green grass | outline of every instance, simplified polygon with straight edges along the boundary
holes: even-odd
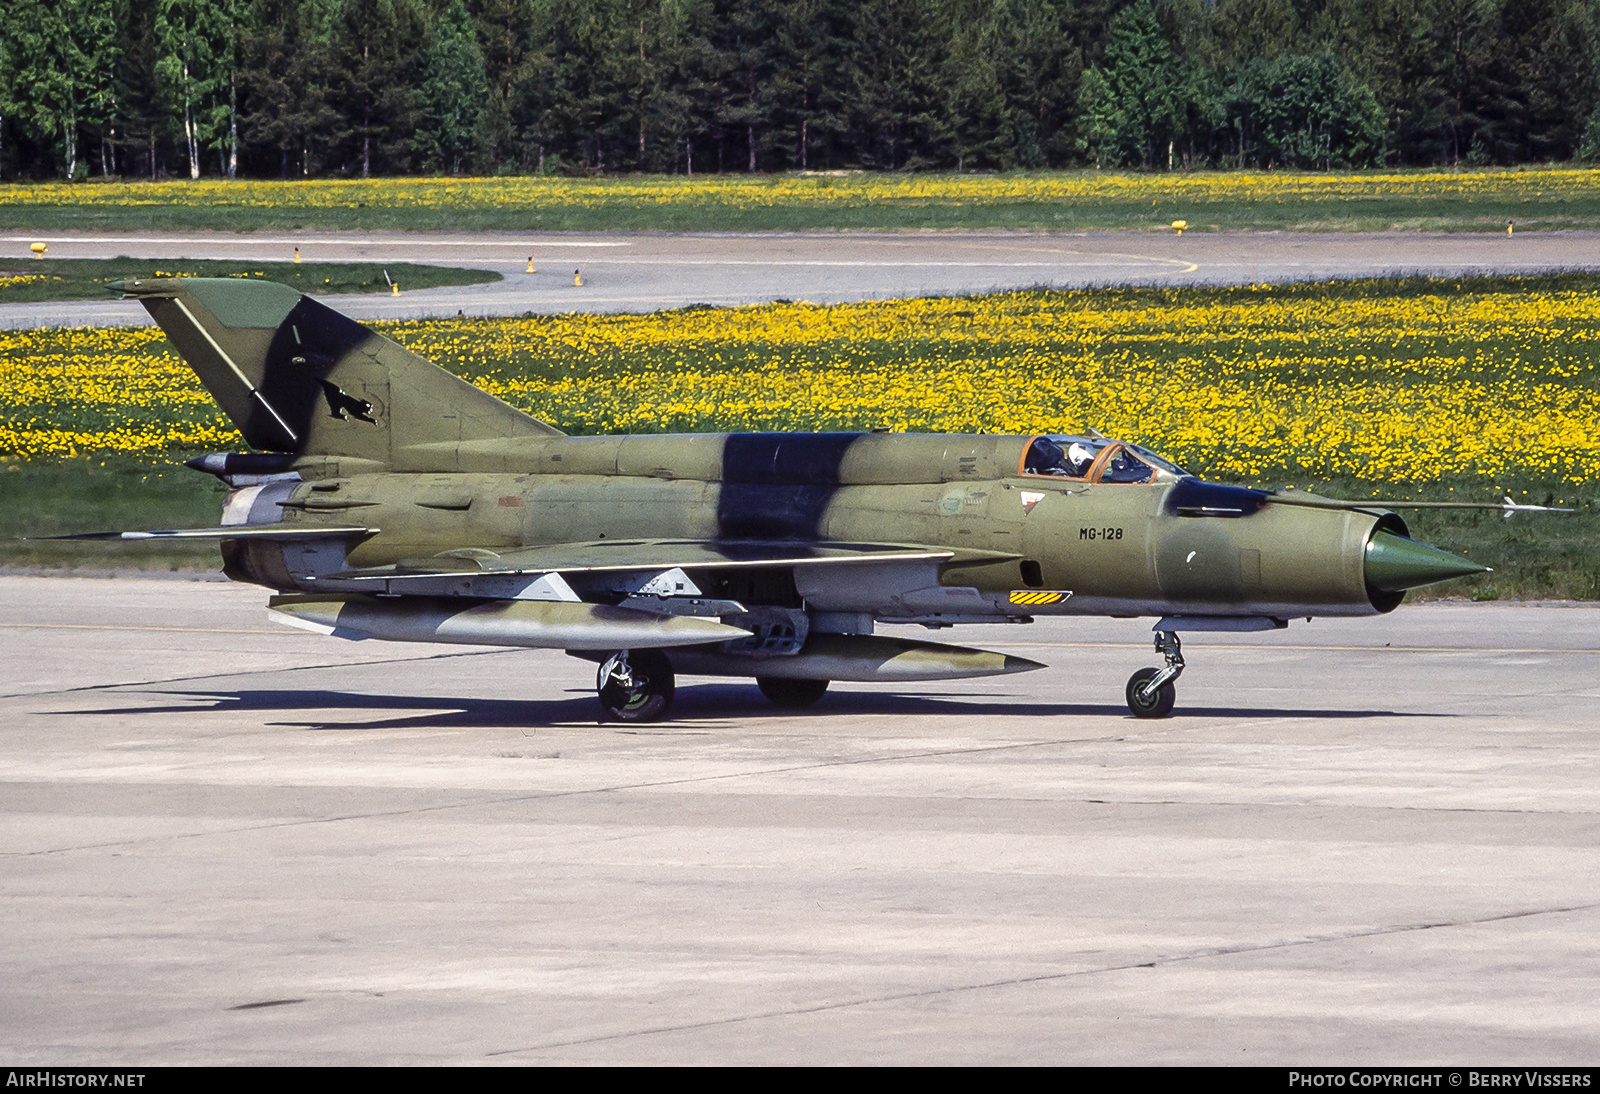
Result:
[[[0,304],[109,298],[108,282],[161,276],[236,277],[281,282],[307,293],[322,295],[388,292],[391,279],[407,290],[502,281],[501,274],[487,270],[407,264],[255,262],[179,259],[154,259],[120,257],[109,259],[0,259]],[[29,278],[19,283],[5,284],[6,278]]]
[[[217,571],[222,563],[216,543],[131,543],[28,541],[23,538],[91,532],[216,526],[227,489],[215,478],[178,465],[153,465],[117,456],[103,459],[24,463],[0,463],[0,566],[48,569],[117,569],[163,571]]]

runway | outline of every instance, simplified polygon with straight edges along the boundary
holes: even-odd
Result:
[[[801,299],[819,303],[1044,287],[1067,288],[1112,284],[1245,284],[1423,272],[1444,275],[1600,268],[1600,232],[1523,233],[1519,235],[1419,233],[1100,233],[960,232],[753,234],[292,233],[268,235],[57,232],[39,235],[0,235],[0,257],[26,257],[31,241],[46,242],[52,258],[134,257],[289,261],[297,245],[305,261],[403,261],[491,268],[506,278],[497,284],[327,298],[331,305],[362,321],[452,315],[488,316],[570,312],[645,312],[701,304],[727,305]],[[42,304],[0,304],[0,328],[148,323],[138,304],[110,299]]]
[[[1600,607],[1463,604],[1408,606],[1380,620],[1297,622],[1284,634],[1194,636],[1174,719],[1137,722],[1121,706],[1126,675],[1153,662],[1147,622],[1096,620],[946,631],[941,639],[986,644],[1051,663],[1050,671],[904,690],[839,685],[811,712],[778,715],[746,684],[685,679],[675,721],[634,729],[596,724],[592,666],[549,652],[339,642],[267,624],[262,590],[205,581],[0,577],[0,909],[0,1054],[10,1065],[217,1063],[908,1063],[1591,1064],[1599,1051],[1600,911]]]

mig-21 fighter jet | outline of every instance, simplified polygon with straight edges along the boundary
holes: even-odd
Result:
[[[1124,688],[1129,709],[1140,718],[1169,715],[1183,664],[1180,632],[1281,630],[1292,617],[1379,615],[1395,609],[1407,590],[1486,569],[1410,538],[1396,507],[1208,483],[1147,448],[1097,434],[1016,436],[866,433],[567,436],[442,370],[387,338],[282,285],[234,279],[166,279],[125,281],[113,287],[142,302],[255,452],[207,454],[188,463],[232,485],[218,528],[93,534],[98,539],[219,539],[228,577],[269,587],[273,620],[337,637],[561,649],[598,663],[597,692],[607,717],[634,722],[661,718],[672,705],[675,674],[751,677],[775,705],[800,708],[819,700],[832,680],[909,683],[1015,673],[1046,667],[1018,656],[875,633],[877,624],[1025,623],[1044,615],[1151,617],[1161,666],[1137,670]]]

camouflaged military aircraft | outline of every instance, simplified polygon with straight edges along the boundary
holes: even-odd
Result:
[[[1155,648],[1164,664],[1135,671],[1124,690],[1129,709],[1140,718],[1169,715],[1183,664],[1179,632],[1281,630],[1292,617],[1376,615],[1394,610],[1406,590],[1486,568],[1411,539],[1395,507],[1205,482],[1148,448],[1096,434],[1031,436],[796,433],[572,437],[513,408],[311,298],[283,285],[232,279],[153,279],[114,285],[145,306],[254,450],[188,461],[233,486],[218,528],[102,533],[91,538],[219,540],[228,577],[269,587],[273,620],[336,637],[561,649],[598,663],[597,692],[609,718],[650,721],[668,712],[677,674],[751,677],[775,705],[800,708],[819,700],[832,680],[913,683],[1022,672],[1046,667],[1018,656],[874,633],[875,624],[1027,623],[1043,615],[1154,617]]]

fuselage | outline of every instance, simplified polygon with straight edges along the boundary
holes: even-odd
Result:
[[[359,460],[303,456],[296,464],[305,481],[275,481],[234,495],[227,522],[367,524],[381,531],[343,551],[236,542],[227,547],[230,575],[286,590],[309,588],[306,577],[354,568],[421,565],[447,554],[503,555],[543,545],[682,540],[723,544],[733,557],[748,543],[915,545],[945,549],[950,558],[879,569],[870,581],[831,571],[793,570],[792,584],[768,594],[815,612],[921,622],[997,621],[1050,614],[1265,617],[1372,614],[1392,609],[1400,597],[1369,586],[1365,569],[1368,545],[1381,528],[1404,535],[1404,525],[1391,515],[1260,504],[1255,492],[1200,482],[1166,465],[1149,467],[1144,481],[1107,481],[1116,442],[1104,442],[1085,474],[1044,473],[1037,465],[1039,436],[868,434],[732,434],[530,438],[393,452],[391,469],[368,473]],[[762,601],[748,574],[729,574],[727,592]]]

